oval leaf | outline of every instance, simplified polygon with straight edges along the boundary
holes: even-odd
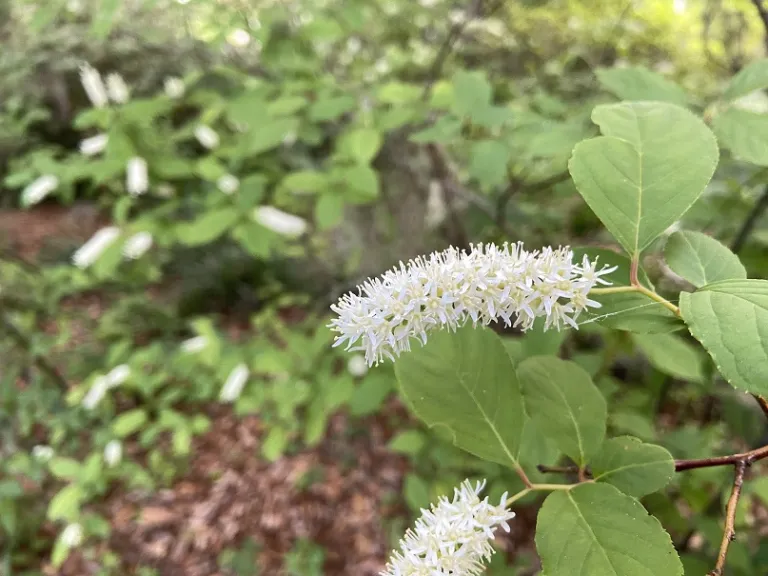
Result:
[[[115,435],[119,437],[126,437],[138,431],[148,419],[146,412],[141,409],[133,409],[122,414],[116,418],[112,425],[112,430]]]
[[[231,207],[208,211],[194,221],[178,224],[175,228],[176,236],[181,243],[191,246],[198,246],[211,242],[220,236],[236,223],[240,215],[236,209]]]
[[[735,158],[761,166],[768,166],[768,115],[760,114],[751,111],[730,107],[713,120],[713,128],[718,139],[725,148],[729,149]]]
[[[683,108],[667,103],[637,102],[597,106],[591,117],[601,128],[603,136],[581,142],[574,150],[569,166],[576,187],[587,203],[630,255],[637,255],[687,211],[704,189],[714,172],[719,156],[715,137],[701,120]]]
[[[606,431],[607,409],[605,400],[587,372],[575,363],[562,360],[554,356],[535,356],[522,361],[517,368],[517,375],[522,387],[526,410],[540,432],[554,441],[559,449],[582,467],[601,447]]]
[[[751,63],[736,74],[729,82],[723,94],[723,99],[728,100],[734,100],[758,90],[768,88],[768,59],[762,59]]]
[[[684,319],[694,337],[702,343],[714,360],[719,371],[728,382],[736,388],[760,395],[768,395],[768,280],[726,280],[706,286],[694,293],[680,293],[680,308]]]
[[[452,333],[445,331],[432,335],[426,345],[401,356],[395,364],[396,374],[404,395],[415,413],[428,425],[445,427],[452,433],[454,442],[458,447],[487,460],[517,467],[517,457],[525,416],[522,396],[513,366],[498,336],[489,330],[468,325]]]
[[[638,501],[608,484],[592,483],[580,485],[568,491],[556,491],[548,496],[539,512],[536,531],[536,545],[546,576],[682,576],[683,567],[670,538],[657,519],[649,514]]]
[[[668,484],[675,472],[675,464],[672,455],[665,449],[657,445],[647,444],[636,438],[627,436],[608,439],[591,464],[592,475],[595,481],[611,484],[626,494],[638,498],[657,491]]]
[[[685,231],[672,234],[667,241],[664,252],[665,261],[671,270],[698,288],[720,280],[735,279],[747,279],[747,273],[737,256],[715,239],[698,232]]]
[[[688,95],[680,86],[658,74],[644,67],[627,67],[625,68],[598,69],[595,74],[604,88],[622,100],[645,101],[659,101],[686,106],[689,100]]]
[[[687,341],[678,336],[671,334],[633,334],[633,340],[648,359],[652,366],[664,373],[680,379],[700,383],[704,382],[703,362],[704,358],[699,349],[694,347]]]

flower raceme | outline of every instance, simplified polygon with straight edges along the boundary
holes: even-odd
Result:
[[[597,268],[597,262],[584,257],[581,263],[573,263],[573,252],[567,247],[527,252],[521,243],[505,245],[488,244],[473,245],[469,251],[461,251],[453,247],[426,257],[419,257],[359,286],[358,293],[345,294],[331,309],[338,315],[328,326],[337,333],[334,346],[346,344],[346,350],[362,350],[369,365],[377,364],[385,358],[393,360],[403,352],[410,350],[412,338],[426,344],[428,332],[444,328],[455,330],[469,321],[486,325],[501,318],[507,326],[518,326],[525,331],[532,327],[536,318],[544,317],[544,329],[566,325],[578,328],[576,318],[588,307],[600,307],[599,303],[588,298],[589,291],[598,284],[610,285],[601,277],[614,271],[615,267]]]
[[[423,509],[422,514],[413,528],[409,529],[400,543],[400,550],[393,552],[382,576],[462,575],[475,576],[484,572],[484,563],[489,561],[494,551],[489,542],[494,538],[494,529],[501,525],[506,532],[511,531],[508,522],[516,515],[506,509],[507,493],[503,494],[499,505],[495,506],[489,503],[487,496],[481,501],[479,495],[486,483],[478,483],[473,487],[467,479],[454,492],[453,501],[444,496],[429,510]]]

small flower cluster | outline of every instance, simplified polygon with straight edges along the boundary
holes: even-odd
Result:
[[[123,384],[130,376],[131,371],[128,365],[122,364],[111,370],[107,375],[97,377],[82,400],[82,406],[88,410],[93,410],[102,400],[106,395],[109,390],[117,387]]]
[[[604,267],[598,270],[596,261],[592,262],[585,256],[580,264],[573,262],[573,252],[567,247],[528,252],[521,243],[510,245],[506,243],[501,247],[494,244],[474,245],[468,252],[450,248],[425,258],[419,257],[359,286],[357,294],[347,294],[330,308],[338,315],[328,326],[337,333],[334,346],[347,344],[346,350],[362,350],[369,365],[377,364],[385,358],[393,359],[411,348],[411,339],[416,339],[425,345],[428,332],[443,328],[455,330],[470,320],[475,324],[487,325],[501,317],[507,326],[519,327],[524,331],[532,327],[536,318],[545,318],[544,329],[566,325],[578,328],[576,318],[588,307],[600,307],[599,303],[588,298],[589,291],[598,284],[611,284],[600,277],[614,271],[615,267]]]
[[[494,537],[494,529],[501,525],[506,532],[510,531],[508,521],[516,515],[506,509],[507,494],[503,493],[499,505],[495,506],[489,503],[487,497],[480,501],[479,495],[485,485],[485,481],[474,486],[466,479],[454,492],[453,500],[443,497],[429,510],[424,509],[414,528],[408,530],[400,543],[400,550],[393,552],[382,576],[460,575],[465,576],[476,576],[482,573],[487,562],[494,552],[490,542]]]
[[[121,230],[113,226],[109,226],[99,230],[82,246],[75,252],[72,258],[74,265],[82,269],[92,266],[121,235]],[[125,242],[122,249],[123,255],[126,259],[133,260],[140,258],[152,247],[154,241],[151,233],[144,231],[131,235]]]

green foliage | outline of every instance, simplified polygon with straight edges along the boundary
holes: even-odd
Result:
[[[718,151],[715,139],[703,122],[685,110],[670,104],[652,103],[632,103],[596,107],[592,119],[601,129],[603,136],[583,142],[575,148],[569,167],[576,186],[588,205],[633,259],[691,207],[711,178],[717,164]]]
[[[517,468],[524,421],[523,398],[511,362],[498,337],[490,331],[467,326],[454,333],[442,332],[434,335],[426,345],[401,358],[396,364],[396,373],[404,396],[415,413],[429,425],[444,429],[450,433],[456,445],[479,457]]]
[[[638,501],[608,484],[586,484],[567,491],[556,491],[547,497],[539,514],[536,533],[536,544],[546,574],[553,576],[580,575],[611,576],[648,576],[652,575],[679,576],[683,574],[683,568],[670,539],[657,519],[649,515]]]
[[[681,293],[680,303],[682,314],[691,332],[704,346],[713,358],[720,373],[735,387],[741,390],[768,395],[768,339],[765,328],[768,323],[768,282],[761,280],[725,280],[707,285],[693,293]]]
[[[716,240],[701,233],[689,231],[675,232],[667,241],[664,252],[665,261],[671,270],[685,279],[698,288],[720,280],[737,279],[747,279],[747,273],[737,256]]]
[[[600,449],[605,435],[607,414],[605,400],[593,383],[588,373],[574,363],[547,356],[533,356],[521,362],[517,368],[517,375],[522,387],[526,409],[539,431],[551,438],[562,452],[581,466],[585,466]]]
[[[593,460],[591,467],[593,478],[596,482],[603,482],[613,485],[627,495],[638,498],[660,490],[670,482],[674,473],[674,460],[670,453],[662,447],[645,443],[633,437],[623,436],[607,440]]]

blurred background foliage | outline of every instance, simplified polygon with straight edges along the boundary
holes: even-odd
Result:
[[[46,0],[0,0],[0,321],[0,331],[0,537],[6,574],[256,574],[376,574],[410,514],[468,476],[487,477],[495,496],[519,482],[509,471],[461,453],[437,433],[421,428],[402,410],[390,365],[367,370],[358,358],[331,348],[327,306],[367,277],[430,250],[487,241],[612,247],[610,239],[576,192],[566,170],[574,144],[597,133],[589,114],[599,102],[660,97],[687,106],[711,121],[725,106],[720,99],[723,83],[766,52],[768,18],[759,0]],[[577,333],[508,334],[512,358],[558,352],[586,367],[609,400],[613,430],[658,442],[682,458],[752,447],[766,438],[762,415],[721,380],[691,341],[673,337],[635,338],[595,321]],[[768,266],[767,177],[768,127],[759,123],[724,155],[715,178],[680,226],[709,233],[738,251],[752,277],[764,277]],[[692,575],[705,573],[718,544],[721,503],[730,481],[717,469],[680,476],[666,492],[643,500],[668,528]],[[210,520],[205,536],[181,517],[184,485],[197,483],[208,499],[233,474],[241,484],[225,507],[266,498],[249,483],[314,454],[312,466],[269,489],[286,491],[282,540],[262,528],[265,507],[248,508],[251,520]],[[302,532],[289,509],[311,492],[329,511],[349,503],[331,489],[334,465],[350,476],[370,474],[365,543],[334,539],[320,520]],[[738,522],[750,537],[735,543],[729,559],[733,574],[765,574],[768,485],[759,478],[749,483]],[[512,539],[500,541],[492,574],[537,574],[530,517],[523,512]],[[80,82],[82,63],[123,78],[131,93],[126,102],[94,108]],[[119,227],[119,239],[85,269],[71,265],[72,253],[103,225]],[[287,235],[254,215],[265,205],[303,219],[306,232]],[[127,193],[125,165],[138,156],[147,163],[147,191]],[[682,287],[651,250],[643,265],[661,289]],[[150,233],[153,246],[138,259],[123,259],[120,244],[136,233]],[[86,396],[121,365],[131,373],[89,407]],[[23,191],[46,174],[59,183],[40,203],[26,201]],[[250,376],[241,393],[222,396],[222,385],[241,364]],[[148,510],[169,510],[167,532],[144,534]],[[738,106],[763,118],[768,100],[758,91]],[[81,141],[105,133],[109,141],[99,154],[82,154]],[[543,441],[529,463],[556,463],[560,455]],[[195,544],[175,558],[168,547],[191,533]],[[244,427],[234,440],[222,432],[233,417]],[[114,440],[123,448],[117,463],[103,451]],[[216,145],[198,136],[201,125],[215,131]],[[81,539],[64,537],[63,526],[80,526]],[[227,441],[240,459],[234,463],[220,454]],[[210,464],[209,445],[217,446],[221,462]],[[244,442],[245,429],[258,440]]]

